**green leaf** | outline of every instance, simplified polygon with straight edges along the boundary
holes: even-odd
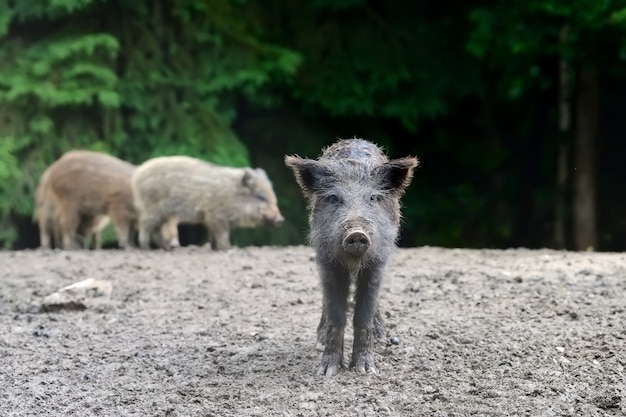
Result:
[[[112,91],[100,91],[96,94],[101,105],[106,108],[116,108],[120,107],[121,101],[120,95],[116,92]]]
[[[35,133],[39,133],[44,134],[50,133],[54,127],[54,122],[48,117],[42,114],[39,114],[33,118],[29,123],[30,130]]]

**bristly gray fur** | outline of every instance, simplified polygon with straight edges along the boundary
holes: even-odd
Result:
[[[316,252],[316,258],[323,289],[323,310],[318,329],[318,343],[325,346],[319,373],[329,376],[333,376],[342,365],[344,331],[346,322],[347,300],[351,284],[355,285],[354,342],[351,365],[361,372],[376,372],[372,356],[371,335],[383,335],[382,320],[378,307],[378,293],[386,265],[396,243],[401,218],[400,198],[411,181],[414,169],[418,164],[417,158],[409,157],[389,160],[380,147],[366,140],[354,138],[338,141],[324,150],[318,160],[306,159],[295,156],[285,156],[285,164],[293,170],[295,178],[308,200],[309,214],[309,240]]]

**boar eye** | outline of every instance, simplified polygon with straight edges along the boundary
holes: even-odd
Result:
[[[383,198],[383,196],[379,194],[373,194],[372,196],[371,194],[370,200],[374,202],[382,202]]]
[[[339,198],[336,194],[330,194],[332,195],[328,195],[326,198],[327,201],[332,204],[335,204],[339,203],[340,199]]]
[[[255,197],[258,200],[262,202],[268,201],[267,200],[265,196],[260,194],[256,194]]]

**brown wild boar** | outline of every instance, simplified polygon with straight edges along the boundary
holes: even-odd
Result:
[[[135,169],[134,165],[113,156],[104,153],[82,150],[74,150],[66,153],[49,167],[49,184],[47,190],[42,192],[47,196],[43,201],[50,201],[41,207],[44,214],[52,212],[53,222],[60,231],[63,249],[73,249],[79,246],[75,235],[83,235],[89,232],[98,234],[110,219],[115,228],[119,246],[126,249],[131,243],[131,236],[136,220],[136,214],[133,203],[130,179]]]
[[[140,165],[132,176],[132,184],[135,206],[138,212],[139,246],[145,249],[149,248],[150,237],[154,237],[160,247],[170,249],[170,245],[159,232],[165,222],[202,224],[207,228],[212,248],[216,250],[224,250],[231,247],[230,232],[232,228],[254,228],[264,224],[279,225],[284,220],[277,205],[277,200],[270,181],[263,169],[241,168],[221,166],[187,156],[166,156],[151,159]]]
[[[50,167],[45,170],[40,179],[35,194],[35,208],[33,216],[33,220],[38,226],[40,234],[40,247],[44,249],[50,249],[54,247],[62,247],[62,243],[61,234],[58,223],[58,212],[49,194],[49,189]],[[74,236],[87,247],[89,239],[93,239],[94,249],[101,249],[101,233],[111,220],[108,216],[83,217]]]

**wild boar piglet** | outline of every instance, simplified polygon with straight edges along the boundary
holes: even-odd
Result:
[[[331,378],[343,365],[344,335],[351,283],[354,287],[354,340],[350,367],[361,373],[376,372],[373,355],[372,337],[383,338],[385,333],[378,304],[379,290],[387,263],[396,245],[401,218],[400,198],[411,181],[419,160],[415,156],[390,160],[376,144],[357,138],[340,140],[324,150],[317,160],[301,158],[297,156],[285,156],[285,162],[292,170],[309,203],[309,239],[314,249],[323,291],[322,314],[317,331],[318,345],[325,347],[318,373]]]

